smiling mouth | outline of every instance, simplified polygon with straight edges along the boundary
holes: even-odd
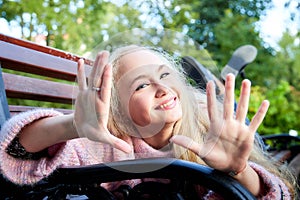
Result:
[[[168,109],[173,109],[171,108],[175,107],[176,103],[176,97],[172,99],[166,103],[160,105],[160,108],[165,110]]]

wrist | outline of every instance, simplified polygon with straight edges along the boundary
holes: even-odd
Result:
[[[239,182],[246,188],[255,196],[257,196],[262,193],[263,184],[262,184],[259,176],[253,168],[247,162],[245,168],[236,175],[232,176],[235,179]]]
[[[72,114],[68,115],[66,115],[62,116],[62,119],[64,131],[61,132],[61,135],[59,140],[62,142],[63,141],[69,140],[71,139],[78,138],[77,130],[75,125],[74,122],[74,115]]]
[[[249,165],[248,166],[248,162],[246,162],[244,166],[244,167],[237,171],[231,171],[227,174],[229,175],[233,177],[234,177],[241,174],[246,171]]]
[[[70,117],[71,118],[69,124],[70,128],[70,132],[71,134],[69,139],[71,139],[78,138],[79,136],[77,129],[76,124],[74,117],[74,114],[71,114]]]

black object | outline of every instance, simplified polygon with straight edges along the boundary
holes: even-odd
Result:
[[[291,160],[300,153],[300,136],[294,136],[287,133],[280,133],[282,134],[263,135],[262,138],[265,144],[266,144],[267,150],[271,152],[274,151],[290,150],[291,151],[291,155],[288,161],[288,162]]]
[[[72,194],[85,195],[90,199],[118,199],[114,194],[118,193],[123,195],[122,199],[191,199],[198,199],[193,186],[198,184],[214,191],[228,199],[245,199],[252,200],[256,198],[234,179],[226,174],[202,165],[195,163],[178,159],[158,158],[153,158],[149,159],[143,159],[123,161],[80,167],[61,168],[55,171],[52,175],[33,186],[16,186],[2,179],[1,186],[9,189],[0,191],[0,196],[7,200],[14,199],[41,199],[46,196],[50,199],[64,199],[67,194]],[[101,183],[135,179],[142,179],[144,178],[156,178],[169,179],[171,183],[149,182],[144,182],[139,184],[132,188],[125,185],[120,186],[116,191],[108,191],[99,185]],[[157,169],[152,171],[140,170],[149,168],[149,167]],[[138,172],[132,172],[134,168]]]
[[[204,90],[206,89],[206,86],[207,82],[211,80],[215,82],[214,77],[214,75],[206,68],[201,64],[194,58],[190,56],[183,56],[181,62],[182,66],[186,73],[187,73],[188,77],[192,78],[196,83],[198,87]],[[216,93],[217,95],[220,93],[220,89],[218,88],[217,84],[215,84],[216,88]]]

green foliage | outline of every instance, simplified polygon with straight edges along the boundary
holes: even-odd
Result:
[[[290,35],[289,33],[285,32],[282,38],[279,43],[280,49],[281,50],[277,53],[275,61],[278,66],[279,64],[280,69],[275,75],[277,80],[279,79],[283,79],[287,81],[290,85],[294,86],[297,90],[300,90],[300,48],[299,37]]]
[[[226,9],[224,16],[217,25],[213,29],[215,33],[215,41],[219,47],[217,52],[213,52],[213,58],[219,62],[220,66],[224,66],[229,60],[234,50],[241,46],[246,44],[250,44],[254,46],[259,46],[261,40],[258,35],[258,34],[255,30],[254,23],[256,19],[252,17],[246,17],[248,16],[234,14],[231,9]]]
[[[8,22],[15,23],[22,28],[22,38],[29,40],[31,40],[37,35],[42,34],[47,36],[47,45],[77,54],[81,54],[92,49],[110,35],[127,29],[131,27],[141,26],[141,22],[138,18],[141,12],[126,4],[121,7],[115,4],[102,0],[88,0],[84,1],[78,0],[63,0],[59,1],[47,0],[39,0],[35,1],[25,0],[15,1],[7,0],[3,0],[0,5],[0,12],[2,17],[8,20]]]
[[[222,20],[225,16],[227,10],[232,10],[233,14],[237,16],[242,16],[247,17],[254,18],[258,19],[258,17],[264,14],[265,9],[270,6],[270,0],[255,0],[251,1],[247,0],[231,1],[215,0],[217,1],[206,0],[202,0],[201,3],[197,4],[193,7],[193,11],[198,13],[198,16],[196,20],[189,24],[189,35],[199,42],[199,43],[204,45],[210,52],[217,52],[219,47],[219,43],[215,39],[217,33],[214,29],[215,26],[221,23]]]
[[[8,98],[7,100],[9,105],[21,105],[37,107],[50,108],[68,109],[72,109],[73,107],[73,105],[69,104],[56,103],[44,101],[38,101],[23,99],[14,99]]]
[[[271,90],[267,88],[258,86],[253,86],[251,92],[251,96],[249,110],[249,114],[248,116],[251,120],[257,111],[262,101],[266,99],[270,101],[270,106],[267,114],[262,124],[259,128],[258,132],[264,135],[269,134],[284,133],[288,133],[291,129],[300,131],[299,117],[300,113],[299,105],[300,101],[299,100],[300,94],[293,89],[286,81],[280,81],[275,89]]]

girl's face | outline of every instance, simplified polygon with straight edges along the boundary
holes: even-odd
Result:
[[[121,104],[137,128],[143,133],[143,137],[150,137],[164,129],[167,126],[173,126],[182,116],[182,111],[179,97],[179,93],[176,89],[180,82],[176,80],[175,73],[161,57],[150,51],[146,50],[139,50],[125,55],[121,58],[119,63],[120,67],[118,72],[119,76],[117,83]]]

